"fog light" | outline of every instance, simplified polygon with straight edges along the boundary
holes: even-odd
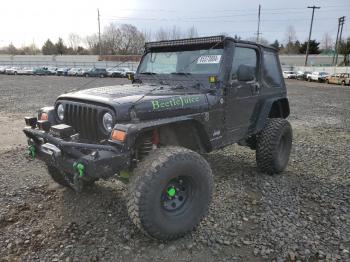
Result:
[[[117,130],[113,130],[111,137],[113,141],[114,140],[121,141],[121,142],[125,141],[126,137],[126,133],[125,131]]]
[[[209,76],[209,83],[216,83],[217,81],[217,76]]]
[[[45,120],[38,120],[37,122],[39,129],[44,130],[46,132],[48,132],[50,130],[51,124],[49,121]]]
[[[35,117],[25,117],[25,122],[27,126],[32,126],[30,127],[35,128],[37,123],[37,118]]]

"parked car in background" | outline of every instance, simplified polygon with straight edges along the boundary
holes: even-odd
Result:
[[[34,69],[33,74],[36,75],[50,75],[51,73],[48,69],[47,67],[38,67]]]
[[[85,77],[100,77],[102,78],[108,76],[107,70],[106,69],[98,68],[94,68],[87,70],[84,74]]]
[[[307,79],[309,82],[313,81],[324,82],[326,81],[326,77],[330,75],[326,72],[312,72],[311,74],[307,74]]]
[[[16,75],[18,71],[19,69],[20,71],[20,67],[10,67],[5,69],[5,73],[8,75]]]
[[[113,77],[128,77],[128,75],[132,75],[133,76],[135,75],[135,71],[132,70],[128,68],[109,68],[108,70],[107,68],[108,76]]]
[[[0,66],[0,74],[5,74],[6,68],[8,67],[4,66]]]
[[[296,73],[292,71],[283,71],[283,78],[288,79],[296,79]]]
[[[67,73],[68,76],[78,76],[78,74],[83,70],[80,68],[71,68]]]
[[[33,75],[34,73],[34,69],[29,67],[26,67],[19,69],[17,72],[18,75]]]
[[[329,76],[326,77],[326,83],[331,84],[349,85],[350,85],[350,74],[348,73],[336,73],[338,74],[333,74]]]
[[[56,75],[61,76],[67,76],[68,72],[70,69],[70,68],[65,67],[63,68],[58,68],[56,71]]]
[[[82,68],[79,72],[78,70],[77,76],[84,76],[85,73],[89,70],[91,69],[85,69],[87,68],[83,69]]]
[[[297,79],[300,80],[307,80],[307,76],[308,74],[312,74],[312,72],[310,71],[298,71],[297,74]]]
[[[58,68],[56,67],[47,67],[47,69],[50,73],[50,75],[56,75],[56,72]]]

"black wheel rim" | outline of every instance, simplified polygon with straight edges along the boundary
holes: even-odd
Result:
[[[190,179],[186,177],[180,176],[170,180],[163,190],[161,196],[161,204],[163,208],[166,212],[175,213],[181,212],[187,208],[185,207],[189,204],[192,193],[193,187]]]

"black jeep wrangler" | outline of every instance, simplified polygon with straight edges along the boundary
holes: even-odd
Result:
[[[27,117],[24,132],[28,139],[30,155],[44,160],[54,181],[78,191],[97,180],[114,176],[129,182],[129,192],[127,198],[127,206],[130,217],[137,227],[150,236],[162,240],[169,240],[177,238],[192,230],[207,212],[212,197],[213,183],[212,171],[208,163],[200,154],[210,152],[234,143],[247,146],[256,151],[257,166],[263,172],[270,174],[282,172],[287,166],[292,144],[292,129],[287,119],[290,109],[277,51],[273,48],[224,36],[196,38],[145,43],[145,51],[135,76],[131,77],[132,84],[102,87],[69,93],[59,96],[53,107],[45,107],[39,110],[38,117]]]

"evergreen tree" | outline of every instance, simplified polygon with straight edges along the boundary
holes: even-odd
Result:
[[[280,49],[280,45],[278,40],[277,39],[270,45],[273,47],[277,49],[278,51]]]
[[[320,52],[319,48],[320,42],[318,42],[315,40],[310,40],[309,53],[310,54],[319,54]],[[301,52],[299,53],[305,54],[306,52],[308,42],[306,40],[301,46],[299,50]]]
[[[57,52],[57,53],[61,55],[66,54],[67,50],[67,47],[65,46],[63,41],[62,38],[59,38],[56,44],[55,45]]]
[[[44,44],[42,47],[42,53],[45,55],[50,55],[57,54],[57,50],[55,46],[51,41],[49,38]]]

